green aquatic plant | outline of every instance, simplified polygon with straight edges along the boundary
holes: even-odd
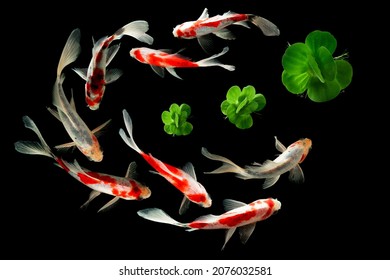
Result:
[[[164,131],[168,134],[175,136],[182,136],[190,134],[193,129],[192,123],[186,122],[191,113],[191,107],[187,104],[184,103],[180,105],[174,103],[170,106],[169,110],[163,111],[161,118],[164,124]]]
[[[254,87],[249,85],[245,87],[241,90],[238,86],[232,86],[228,91],[226,95],[226,99],[221,104],[221,110],[224,115],[228,118],[231,123],[235,124],[237,128],[244,129],[250,128],[253,124],[253,120],[251,114],[258,111],[262,110],[266,104],[266,100],[263,94],[257,93]]]
[[[329,32],[316,30],[308,34],[304,43],[300,42],[288,46],[282,58],[282,65],[284,69],[282,73],[282,82],[288,91],[294,94],[302,94],[307,90],[307,95],[313,102],[325,102],[333,99],[338,96],[340,92],[348,86],[352,82],[353,70],[351,64],[345,60],[347,53],[337,57],[332,57],[337,47],[337,39]]]

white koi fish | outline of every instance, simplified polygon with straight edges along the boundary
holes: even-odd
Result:
[[[222,202],[226,212],[220,215],[214,215],[210,214],[199,217],[192,222],[182,223],[175,220],[162,210],[158,208],[149,208],[137,211],[137,214],[141,217],[155,222],[169,224],[180,227],[186,228],[186,231],[203,230],[226,229],[225,240],[221,250],[223,250],[225,246],[237,228],[238,228],[241,242],[245,244],[253,232],[257,222],[265,220],[275,213],[281,208],[281,203],[276,199],[268,198],[266,199],[259,199],[248,204],[238,201],[230,199],[226,199]]]
[[[121,177],[97,172],[93,172],[81,167],[76,160],[72,163],[67,161],[62,158],[55,155],[45,141],[41,133],[35,123],[28,116],[24,116],[23,120],[25,127],[34,131],[40,140],[40,143],[35,141],[18,141],[14,144],[16,151],[24,154],[35,155],[40,155],[50,157],[54,159],[56,165],[64,170],[77,180],[86,186],[92,189],[88,200],[80,207],[85,207],[95,198],[102,193],[104,193],[115,197],[98,210],[103,210],[117,202],[119,199],[130,200],[142,200],[148,198],[151,194],[150,189],[146,186],[137,181],[134,177],[136,174],[136,163],[134,162],[130,163],[125,177]]]
[[[298,140],[286,148],[275,136],[275,145],[277,150],[282,153],[274,160],[266,160],[263,164],[255,163],[252,165],[242,168],[227,158],[217,155],[209,153],[207,149],[203,147],[201,151],[203,155],[210,159],[223,162],[223,165],[214,171],[204,173],[210,174],[229,173],[227,172],[236,173],[237,178],[246,179],[265,179],[263,186],[264,189],[273,186],[279,179],[282,174],[289,172],[289,180],[295,183],[304,183],[304,175],[300,165],[305,159],[312,147],[312,142],[310,139],[306,138]]]
[[[106,68],[117,53],[120,47],[120,44],[109,46],[113,41],[121,39],[125,35],[130,36],[142,42],[149,44],[153,44],[153,39],[150,35],[146,34],[149,28],[148,22],[142,20],[138,20],[129,23],[119,29],[112,35],[103,37],[94,44],[92,51],[92,57],[88,68],[76,68],[72,69],[85,81],[85,99],[88,107],[92,110],[97,110],[101,103],[107,85],[117,80],[122,75],[122,71],[118,69],[111,69],[106,72]]]
[[[178,76],[175,70],[177,68],[194,68],[203,67],[218,66],[230,71],[235,71],[235,66],[223,64],[218,61],[217,58],[225,54],[229,50],[227,46],[218,54],[213,55],[207,58],[195,62],[190,59],[183,56],[178,53],[170,53],[166,51],[160,50],[151,49],[151,48],[142,47],[140,48],[134,48],[130,50],[130,56],[142,63],[150,65],[154,72],[158,74],[159,76],[164,77],[164,69],[168,71],[172,75],[179,79],[183,79],[179,76]]]
[[[67,148],[76,146],[86,157],[92,161],[99,162],[103,159],[103,152],[95,134],[108,124],[110,120],[106,122],[92,131],[88,127],[76,111],[73,94],[70,103],[66,97],[63,88],[63,84],[65,77],[63,70],[69,64],[76,60],[80,52],[80,45],[79,43],[80,33],[79,29],[75,29],[70,35],[65,45],[58,64],[56,81],[52,92],[53,104],[57,110],[51,108],[47,108],[63,125],[71,138],[73,142],[55,146],[58,149],[63,148]]]
[[[156,171],[151,171],[151,172],[162,176],[175,187],[184,194],[182,202],[179,209],[179,213],[182,214],[187,210],[191,201],[205,208],[211,207],[212,202],[211,198],[202,184],[197,181],[193,163],[187,163],[182,170],[157,159],[150,154],[147,154],[140,149],[136,144],[133,138],[133,125],[130,117],[126,110],[123,110],[123,116],[126,128],[129,135],[128,137],[124,130],[120,129],[119,133],[125,143],[131,148],[140,154]]]
[[[197,39],[201,47],[208,53],[213,42],[211,36],[214,35],[226,40],[232,40],[236,38],[234,34],[228,29],[229,26],[234,25],[240,25],[250,29],[248,22],[252,23],[259,28],[260,28],[265,36],[277,36],[281,34],[277,26],[265,18],[251,14],[243,14],[235,13],[230,11],[220,15],[209,17],[208,10],[206,7],[201,15],[197,20],[185,22],[176,26],[173,30],[174,37],[185,39]]]

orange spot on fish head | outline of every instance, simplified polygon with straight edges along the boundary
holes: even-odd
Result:
[[[306,138],[302,140],[301,140],[303,148],[304,148],[304,151],[300,160],[299,163],[303,162],[307,156],[312,147],[312,141],[310,139]]]

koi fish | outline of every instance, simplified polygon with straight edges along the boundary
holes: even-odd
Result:
[[[112,35],[103,37],[93,44],[92,55],[88,68],[76,68],[72,69],[85,81],[85,99],[88,107],[92,110],[97,110],[99,107],[105,92],[106,85],[115,81],[122,75],[122,71],[118,69],[111,69],[106,72],[106,68],[112,60],[120,48],[120,44],[109,46],[113,41],[118,40],[125,35],[133,37],[142,42],[149,44],[153,44],[153,39],[150,35],[146,34],[149,28],[148,22],[142,20],[138,20],[129,23],[119,29]]]
[[[228,29],[229,26],[234,25],[240,25],[250,29],[248,22],[250,22],[262,30],[263,34],[266,36],[279,36],[280,32],[277,26],[265,18],[251,14],[241,14],[229,11],[221,15],[217,15],[209,18],[208,9],[205,8],[198,20],[185,22],[176,26],[173,30],[173,37],[185,39],[197,39],[201,47],[207,52],[209,52],[212,41],[212,36],[214,35],[226,40],[232,40],[236,39],[235,35]]]
[[[182,202],[179,209],[179,213],[182,214],[189,208],[190,201],[202,207],[207,208],[211,206],[212,202],[211,198],[202,184],[197,181],[194,166],[189,162],[184,165],[183,169],[180,169],[161,161],[149,154],[147,154],[140,149],[136,144],[133,137],[133,126],[132,121],[127,111],[123,109],[123,116],[126,128],[129,135],[128,137],[124,130],[120,129],[119,133],[125,143],[131,148],[140,154],[150,166],[152,166],[156,171],[149,171],[163,177],[181,192],[184,194]]]
[[[281,153],[275,160],[266,160],[263,164],[255,163],[252,165],[242,168],[227,158],[217,155],[209,153],[207,149],[203,147],[201,151],[203,155],[210,159],[223,162],[222,166],[215,170],[210,172],[204,172],[208,174],[229,173],[227,172],[236,173],[237,178],[246,179],[261,179],[265,178],[263,185],[264,189],[273,186],[279,179],[282,174],[289,172],[289,180],[295,183],[303,183],[305,178],[300,165],[305,159],[312,147],[312,142],[310,139],[306,138],[298,140],[286,148],[275,136],[275,143],[276,149]]]
[[[164,77],[164,68],[172,75],[179,79],[183,79],[176,74],[175,68],[195,68],[202,67],[219,66],[227,70],[231,71],[235,71],[235,66],[223,64],[218,61],[217,58],[225,54],[229,50],[227,46],[218,54],[213,55],[207,58],[194,62],[190,59],[179,54],[180,51],[176,53],[170,53],[166,51],[160,50],[151,49],[151,48],[142,47],[140,48],[134,48],[130,50],[130,56],[142,63],[150,65],[153,71],[159,75],[159,76]]]
[[[278,211],[281,207],[281,202],[276,199],[270,198],[265,199],[259,199],[248,204],[238,201],[230,199],[223,200],[223,205],[226,212],[220,215],[214,215],[210,214],[199,217],[192,222],[184,223],[176,221],[165,212],[158,208],[148,208],[138,211],[137,214],[141,217],[155,222],[169,224],[176,226],[185,228],[188,231],[203,230],[226,229],[225,240],[221,250],[223,250],[225,246],[237,228],[238,228],[242,244],[246,243],[254,230],[257,222],[265,220]]]
[[[25,127],[34,131],[41,142],[31,141],[18,141],[14,143],[16,151],[24,154],[35,155],[40,155],[50,157],[54,159],[56,165],[64,170],[74,178],[88,187],[92,189],[88,200],[80,207],[82,208],[86,207],[92,200],[102,193],[108,194],[115,197],[98,210],[98,212],[107,208],[115,203],[120,199],[129,200],[142,200],[148,198],[151,194],[150,189],[146,186],[137,181],[134,177],[136,174],[136,163],[132,161],[129,165],[125,177],[116,176],[103,173],[93,172],[84,168],[82,168],[76,160],[72,163],[67,161],[62,158],[55,155],[47,144],[38,128],[31,118],[24,116],[23,120]]]
[[[62,86],[65,78],[63,71],[65,67],[77,59],[81,49],[79,43],[80,33],[79,29],[75,29],[68,38],[61,55],[57,69],[57,75],[55,84],[52,92],[53,104],[57,110],[48,107],[49,112],[55,116],[63,125],[71,138],[73,142],[55,146],[57,149],[73,147],[76,146],[86,157],[92,161],[99,162],[103,159],[103,152],[95,134],[98,132],[110,122],[109,120],[95,129],[91,131],[76,111],[76,109],[72,93],[71,101],[69,102],[66,97]]]

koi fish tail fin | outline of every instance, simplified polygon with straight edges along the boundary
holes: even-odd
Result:
[[[167,213],[162,210],[158,208],[145,208],[147,209],[139,210],[137,213],[139,216],[145,219],[156,222],[161,223],[169,224],[172,225],[187,228],[189,228],[187,224],[179,222],[170,217]]]
[[[268,20],[262,17],[255,15],[249,15],[249,21],[251,22],[259,28],[260,28],[265,36],[278,36],[280,35],[280,31],[279,29],[275,24]]]
[[[149,35],[145,33],[149,30],[149,25],[147,21],[141,20],[137,20],[132,22],[131,22],[116,31],[115,35],[119,37],[117,39],[121,38],[124,35],[130,36],[135,38],[140,41],[146,43],[150,45],[153,43],[154,39]]]
[[[65,67],[76,60],[79,55],[81,51],[80,38],[80,29],[76,28],[71,33],[68,38],[61,55],[57,69],[57,76],[59,77]]]
[[[211,154],[206,148],[202,147],[201,152],[204,156],[212,160],[218,161],[222,161],[223,165],[215,170],[210,172],[205,172],[205,174],[211,174],[230,173],[235,173],[239,175],[243,176],[247,175],[245,169],[239,166],[230,160],[222,156]]]
[[[123,112],[123,116],[126,128],[128,133],[129,133],[129,137],[128,137],[123,129],[121,129],[120,128],[119,133],[125,143],[130,147],[139,153],[142,153],[141,149],[137,146],[133,138],[133,132],[132,134],[133,128],[132,121],[127,111],[124,108]]]
[[[40,141],[40,143],[35,141],[18,141],[14,144],[16,151],[17,151],[24,154],[35,155],[40,155],[55,158],[55,157],[50,148],[45,141],[38,128],[31,118],[27,117],[29,116],[24,116],[23,119],[24,124],[26,128],[33,130],[37,135]]]
[[[223,64],[218,61],[217,58],[223,55],[228,52],[229,48],[227,47],[225,47],[220,53],[216,54],[204,59],[197,62],[198,66],[201,67],[219,66],[225,69],[230,71],[234,71],[236,66]]]

